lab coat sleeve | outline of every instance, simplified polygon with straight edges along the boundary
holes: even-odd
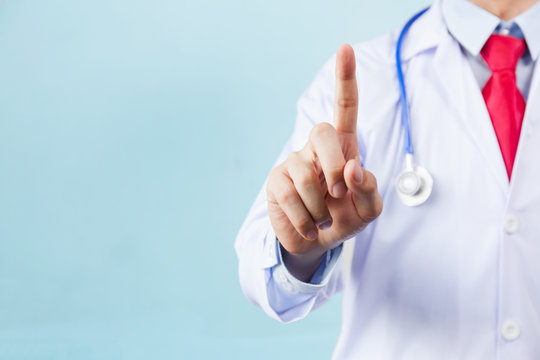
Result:
[[[239,262],[239,276],[242,289],[247,298],[253,303],[259,306],[270,316],[282,322],[292,322],[305,317],[308,313],[324,303],[335,293],[341,290],[341,246],[327,254],[324,265],[319,269],[314,277],[317,283],[304,283],[294,278],[287,270],[281,260],[280,248],[270,222],[267,211],[266,182],[265,182],[237,236],[235,246]],[[310,86],[298,101],[298,112],[294,131],[274,165],[282,163],[291,152],[300,150],[307,141],[311,130],[317,123],[333,121],[334,72],[335,56],[328,61]]]

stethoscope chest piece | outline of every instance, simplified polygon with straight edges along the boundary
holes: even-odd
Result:
[[[433,187],[433,179],[429,172],[424,167],[417,166],[414,170],[410,168],[405,169],[397,178],[396,189],[399,197],[404,204],[411,207],[423,204],[431,195]]]

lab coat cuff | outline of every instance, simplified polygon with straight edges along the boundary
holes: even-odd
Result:
[[[262,269],[267,269],[271,268],[275,266],[279,263],[279,256],[276,251],[276,236],[273,230],[270,225],[270,229],[268,231],[264,240],[263,249],[259,263]]]

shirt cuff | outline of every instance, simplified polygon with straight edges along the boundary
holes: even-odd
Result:
[[[294,277],[288,270],[283,262],[281,245],[272,230],[270,235],[269,233],[266,241],[271,241],[273,239],[276,258],[276,264],[272,269],[272,274],[277,285],[284,290],[290,293],[315,294],[327,285],[342,252],[343,244],[327,252],[322,262],[312,277],[311,281],[308,283],[301,281]]]

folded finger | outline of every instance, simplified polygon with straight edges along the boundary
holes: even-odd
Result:
[[[344,157],[343,152],[336,129],[330,123],[322,123],[314,127],[310,135],[310,140],[311,150],[317,158],[319,162],[326,181],[329,193],[336,198],[341,198],[346,194],[347,188],[343,176],[343,170],[346,162]]]
[[[318,236],[318,231],[314,222],[310,214],[304,205],[302,200],[297,192],[293,182],[288,176],[283,175],[275,178],[273,186],[275,190],[273,196],[281,209],[299,234],[308,240],[316,240]]]
[[[332,219],[329,212],[323,193],[319,177],[315,170],[314,164],[306,162],[298,155],[290,158],[288,170],[290,177],[293,182],[297,192],[301,199],[305,207],[319,229],[324,230],[330,227],[332,223]]]

